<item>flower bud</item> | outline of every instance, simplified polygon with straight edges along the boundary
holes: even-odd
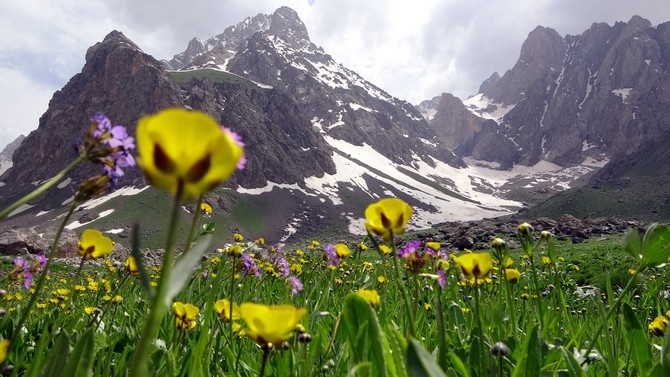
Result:
[[[493,239],[491,243],[492,248],[499,251],[504,249],[506,245],[506,244],[505,240],[496,237],[496,238]]]
[[[525,222],[521,224],[520,224],[517,229],[519,234],[522,235],[527,236],[532,234],[534,230],[534,229],[529,223]]]
[[[503,342],[496,342],[490,349],[491,356],[492,355],[496,357],[501,357],[506,356],[509,354],[510,350],[508,346]]]

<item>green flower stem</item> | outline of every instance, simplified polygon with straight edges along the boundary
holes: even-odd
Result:
[[[610,309],[606,314],[605,321],[600,321],[599,325],[597,329],[593,334],[588,344],[585,354],[585,359],[582,364],[586,363],[588,360],[588,356],[595,346],[595,343],[605,326],[609,319],[619,307],[622,302],[624,297],[632,288],[637,277],[637,273],[641,272],[646,268],[640,267],[635,275],[633,275],[617,299],[610,308]]]
[[[400,274],[400,268],[397,259],[397,250],[395,242],[393,238],[393,234],[391,234],[392,245],[392,249],[391,258],[393,260],[394,268],[394,273],[396,282],[398,286],[402,293],[405,305],[405,308],[408,319],[409,324],[408,335],[413,336],[416,334],[415,327],[413,312],[410,302],[409,296],[406,288],[402,281]]]
[[[235,279],[236,263],[237,259],[235,255],[233,255],[232,260],[231,280],[229,304],[229,314],[230,318],[229,325],[229,332],[230,336],[231,348],[233,348],[233,354],[234,352],[234,345],[233,338],[234,340],[233,327],[233,313],[234,297]]]
[[[446,330],[442,305],[442,297],[441,299],[442,290],[437,282],[434,285],[437,292],[436,299],[436,310],[438,329],[439,350],[438,353],[438,363],[442,370],[445,371],[447,370],[447,349]]]
[[[151,344],[156,337],[163,318],[166,313],[168,308],[163,302],[167,294],[174,262],[175,248],[175,237],[180,208],[180,200],[183,188],[180,183],[175,198],[171,217],[168,229],[165,253],[163,257],[163,263],[156,293],[151,304],[151,309],[133,356],[132,363],[128,375],[130,377],[145,377],[148,373],[149,349]]]
[[[197,226],[198,226],[201,215],[200,214],[200,206],[203,201],[203,197],[202,194],[199,198],[195,208],[193,217],[190,229],[188,235],[184,250],[181,255],[185,255],[188,252],[190,248],[196,233]]]
[[[34,199],[40,195],[60,181],[73,167],[86,159],[86,155],[79,155],[78,158],[73,161],[66,167],[55,176],[45,183],[33,191],[17,201],[5,209],[0,213],[0,220],[4,219],[16,209],[22,205]]]
[[[22,315],[14,330],[7,353],[10,353],[20,332],[20,330],[26,322],[29,315],[36,303],[39,295],[45,285],[47,274],[55,256],[60,238],[65,227],[78,204],[75,200],[72,204],[63,220],[55,236],[55,238],[48,255],[46,263],[40,274],[39,278],[36,285],[34,293],[32,294],[28,304],[23,311]]]
[[[264,377],[269,354],[270,350],[270,347],[266,344],[263,348],[263,354],[262,363],[259,375],[259,377]]]
[[[533,257],[532,253],[529,254],[529,259],[531,266],[531,271],[533,280],[533,284],[534,292],[537,298],[533,301],[536,303],[536,307],[538,311],[540,328],[544,328],[544,318],[543,313],[544,315],[543,307],[539,301],[541,294],[539,291],[539,285],[536,268]]]

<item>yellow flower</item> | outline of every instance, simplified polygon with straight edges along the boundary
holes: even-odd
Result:
[[[200,210],[203,215],[208,217],[209,215],[210,217],[213,211],[212,206],[206,202],[201,202],[200,206]]]
[[[99,308],[95,307],[85,307],[85,313],[89,315],[98,315],[102,312],[101,311]]]
[[[531,297],[530,296],[528,293],[524,293],[520,295],[521,299],[526,300],[527,300]]]
[[[439,251],[441,247],[441,243],[439,242],[430,241],[425,243],[425,246],[430,248],[436,251]]]
[[[337,255],[339,259],[342,259],[348,257],[351,253],[347,245],[342,243],[339,243],[335,245],[335,250]]]
[[[355,293],[367,301],[372,307],[376,309],[379,305],[380,299],[378,292],[376,290],[372,290],[360,289]]]
[[[505,240],[496,237],[492,240],[491,245],[494,249],[499,250],[501,250],[505,248],[506,244]]]
[[[379,248],[382,254],[385,255],[389,255],[392,253],[392,249],[389,246],[385,245],[379,245]]]
[[[284,305],[268,306],[261,304],[246,302],[240,305],[240,315],[246,324],[246,334],[260,345],[266,345],[270,343],[278,345],[290,338],[296,326],[307,311],[303,308],[299,309],[289,304]]]
[[[470,313],[470,309],[465,307],[461,307],[461,310],[463,314],[467,314]]]
[[[513,283],[517,283],[519,280],[521,276],[520,272],[516,269],[508,269],[510,268],[506,269],[505,270],[506,277],[508,282]]]
[[[123,299],[123,297],[119,295],[115,295],[112,299],[112,302],[116,304],[120,303]]]
[[[227,254],[233,257],[239,257],[243,254],[244,248],[240,245],[236,245],[238,244],[230,246],[226,249]]]
[[[389,281],[383,276],[378,276],[377,279],[378,283],[382,285],[386,284]]]
[[[668,321],[664,316],[658,316],[649,324],[648,328],[650,333],[656,336],[662,337],[664,334],[667,327]]]
[[[222,130],[221,126],[213,118],[202,112],[169,107],[153,115],[142,117],[138,122],[136,138],[140,164],[148,181],[157,188],[170,191],[172,195],[177,195],[179,188],[183,189],[181,198],[185,201],[189,201],[214,188],[233,173],[243,154],[243,150],[230,133]]]
[[[4,362],[7,358],[10,344],[10,340],[6,339],[0,341],[0,364]]]
[[[359,250],[363,251],[367,250],[368,246],[365,243],[362,243],[358,244],[358,246]]]
[[[467,278],[483,279],[488,275],[493,266],[492,265],[493,262],[490,253],[466,253],[455,258],[455,261],[461,270],[464,276]]]
[[[185,304],[176,301],[173,305],[173,310],[175,314],[176,318],[176,326],[178,330],[183,331],[192,329],[196,327],[197,316],[199,313],[199,309],[195,306],[189,303]]]
[[[226,299],[220,299],[222,300],[217,300],[214,306],[215,311],[220,319],[226,322],[230,322],[231,318],[230,301]],[[240,318],[239,306],[233,302],[232,309],[232,320],[239,320]]]
[[[255,240],[255,244],[261,246],[266,244],[265,239],[261,237],[262,238],[259,238]]]
[[[302,265],[297,263],[293,263],[290,267],[290,271],[295,275],[301,275],[303,271],[302,269]]]
[[[382,237],[386,242],[390,241],[392,234],[396,235],[404,233],[405,228],[413,212],[412,207],[400,199],[396,198],[384,198],[377,202],[369,205],[365,211],[365,217],[368,222],[364,225],[368,231]]]
[[[432,305],[429,303],[425,303],[424,306],[424,310],[429,311],[433,310],[432,309]]]
[[[629,269],[628,271],[629,275],[633,276],[633,275],[637,274],[637,271],[634,269]]]
[[[519,234],[524,235],[530,235],[533,233],[534,229],[529,223],[525,222],[521,224],[520,224],[517,229]]]
[[[127,271],[132,274],[137,274],[140,272],[139,271],[136,260],[133,256],[128,256],[124,264]]]
[[[82,234],[78,244],[78,254],[82,256],[84,260],[90,260],[104,256],[112,252],[113,246],[111,239],[103,235],[100,231],[92,229],[86,229]]]
[[[236,242],[240,242],[244,241],[244,239],[243,235],[239,233],[235,233],[233,236],[234,241]]]
[[[309,248],[313,250],[314,249],[318,248],[320,245],[321,244],[317,241],[312,239],[311,244]]]
[[[42,309],[46,308],[47,306],[47,304],[43,302],[38,302],[36,305],[37,308]]]

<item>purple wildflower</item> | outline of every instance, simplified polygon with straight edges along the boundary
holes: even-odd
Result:
[[[324,249],[324,259],[329,266],[335,266],[339,264],[339,259],[336,252],[335,246],[331,244],[328,244]]]
[[[111,122],[102,112],[97,112],[90,118],[91,122],[97,124],[97,128],[93,131],[93,136],[97,138],[101,138],[112,129]]]
[[[30,269],[24,269],[24,285],[25,289],[29,290],[31,286],[33,281],[33,277],[30,271]]]
[[[402,258],[406,257],[410,255],[414,252],[418,252],[421,246],[421,241],[419,240],[414,240],[407,242],[404,247],[400,249],[398,253],[398,257]]]
[[[302,283],[298,277],[294,276],[290,276],[287,280],[288,284],[291,289],[291,294],[294,295],[303,290],[303,286]]]
[[[280,256],[274,259],[274,267],[276,271],[281,275],[279,276],[288,276],[290,273],[290,268],[288,262],[282,257]]]
[[[438,274],[439,278],[438,283],[441,289],[444,289],[446,283],[447,277],[446,273],[442,267],[440,265],[440,267],[438,270]]]
[[[258,277],[262,276],[260,270],[258,266],[251,256],[248,254],[243,254],[242,257],[242,267],[245,275],[252,275]]]

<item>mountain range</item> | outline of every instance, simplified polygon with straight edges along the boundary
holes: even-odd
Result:
[[[482,83],[478,94],[463,101],[446,93],[415,106],[389,94],[337,62],[321,48],[312,43],[306,28],[294,10],[283,6],[270,15],[250,17],[207,40],[192,39],[185,50],[170,60],[158,61],[116,30],[87,51],[85,67],[54,95],[37,128],[13,152],[12,166],[0,176],[0,207],[4,207],[62,169],[73,159],[76,139],[85,135],[90,115],[102,110],[117,124],[127,125],[132,133],[139,117],[172,105],[202,110],[242,135],[246,145],[247,167],[205,198],[214,205],[217,228],[222,236],[236,230],[274,242],[288,242],[313,237],[339,237],[345,232],[361,233],[364,207],[381,197],[397,195],[415,207],[414,228],[426,228],[442,222],[508,215],[561,193],[598,189],[623,179],[638,191],[636,175],[667,176],[670,121],[667,116],[670,52],[670,22],[654,27],[639,17],[613,25],[595,24],[581,35],[562,37],[550,28],[538,27],[529,34],[516,65],[501,76],[496,73]],[[124,175],[117,192],[79,207],[69,228],[97,227],[123,239],[133,221],[141,217],[151,221],[144,228],[149,245],[161,238],[167,195],[147,188],[139,168]],[[95,167],[83,165],[71,172],[61,184],[18,210],[2,226],[54,226],[82,179],[96,173]],[[656,203],[655,214],[663,216],[669,204]],[[192,203],[183,209],[193,213]]]

